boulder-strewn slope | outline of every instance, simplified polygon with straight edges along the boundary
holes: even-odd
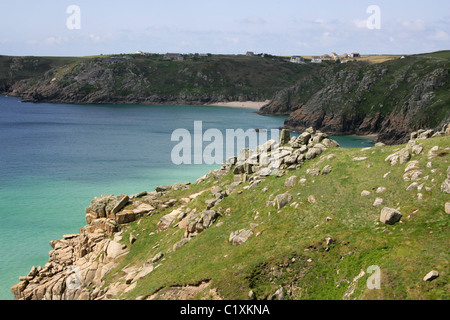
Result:
[[[340,149],[325,133],[309,128],[298,137],[291,138],[287,131],[282,133],[279,142],[269,141],[254,150],[244,149],[220,168],[201,177],[194,183],[177,183],[134,195],[105,195],[94,199],[86,209],[87,226],[81,228],[79,234],[66,235],[60,240],[52,241],[49,261],[44,267],[34,267],[11,289],[16,299],[338,299],[449,299],[448,236],[449,229],[450,155],[450,128],[447,124],[439,133],[423,130],[413,133],[408,144],[400,146],[378,146],[361,149]]]

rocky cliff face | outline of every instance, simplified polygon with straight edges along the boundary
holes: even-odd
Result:
[[[410,57],[406,59],[387,62],[379,65],[365,66],[351,63],[323,69],[306,81],[301,81],[289,88],[278,92],[272,102],[259,111],[263,114],[285,113],[290,115],[283,127],[301,132],[306,128],[311,126],[331,134],[378,134],[378,140],[389,144],[406,142],[410,133],[422,127],[438,129],[450,119],[450,98],[448,93],[450,82],[448,60],[439,60]]]
[[[275,92],[303,77],[311,71],[323,67],[314,65],[298,65],[279,61],[272,59],[221,56],[203,57],[190,57],[183,61],[168,61],[157,55],[146,57],[135,55],[118,55],[85,59],[52,68],[48,68],[39,75],[32,73],[25,79],[17,76],[17,80],[3,89],[10,95],[22,97],[27,101],[38,101],[76,103],[173,104],[199,104],[232,101],[264,101],[271,98]],[[3,81],[0,75],[0,86]]]

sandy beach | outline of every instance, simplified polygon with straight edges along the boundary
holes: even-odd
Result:
[[[269,103],[270,101],[271,100],[268,100],[260,102],[250,101],[242,101],[222,102],[211,104],[207,104],[210,106],[220,106],[225,107],[242,108],[247,109],[258,110],[263,106]]]

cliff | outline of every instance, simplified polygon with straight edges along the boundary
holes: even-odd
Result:
[[[42,267],[34,267],[11,289],[16,299],[36,300],[179,299],[401,299],[448,299],[448,229],[450,181],[449,154],[450,125],[445,125],[442,131],[422,130],[412,133],[408,144],[400,146],[386,146],[382,144],[365,149],[342,149],[324,133],[310,127],[298,137],[290,137],[289,131],[283,130],[279,142],[271,140],[253,150],[244,149],[224,163],[220,169],[208,173],[193,183],[177,183],[134,195],[106,195],[93,199],[86,209],[86,224],[79,232],[51,242],[48,263]]]
[[[277,93],[271,103],[261,109],[260,114],[290,114],[283,127],[301,132],[306,128],[312,126],[331,134],[377,134],[379,141],[390,144],[407,142],[411,132],[420,128],[437,129],[450,120],[450,83],[449,68],[450,56],[447,51],[436,54],[410,56],[369,66],[358,62],[350,62],[325,68],[316,73]]]
[[[33,58],[3,57],[3,70],[0,68],[0,90],[9,95],[22,97],[27,101],[39,101],[72,103],[145,104],[200,104],[231,101],[264,101],[271,98],[275,92],[299,80],[308,74],[324,67],[313,64],[300,65],[287,62],[271,56],[255,57],[219,55],[201,56],[186,56],[183,61],[166,60],[162,55],[149,55],[145,56],[137,55],[116,55],[74,59],[62,65],[58,59],[42,58]]]

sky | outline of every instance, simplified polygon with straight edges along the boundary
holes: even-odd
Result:
[[[342,53],[358,52],[362,54],[411,54],[450,49],[450,0],[369,0],[307,0],[172,0],[168,1],[140,0],[68,0],[21,0],[9,1],[1,0],[0,11],[0,55],[69,56],[86,56],[102,54],[133,53],[139,51],[155,53],[189,53],[244,54],[248,51],[278,55],[320,55],[331,52]]]

